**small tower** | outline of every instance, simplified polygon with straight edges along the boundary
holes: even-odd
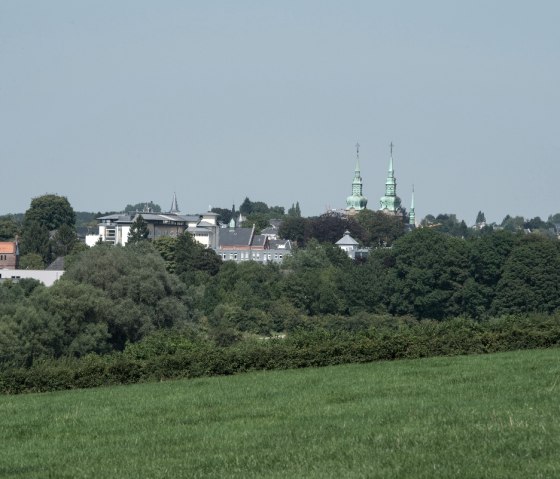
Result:
[[[409,225],[412,229],[416,226],[415,219],[415,215],[414,196],[414,186],[413,184],[412,189],[411,204],[409,214]]]
[[[365,209],[368,201],[366,197],[362,193],[362,187],[363,189],[359,160],[359,148],[360,146],[358,142],[356,145],[356,165],[355,169],[354,178],[352,182],[352,194],[346,198],[346,202],[347,206],[346,210],[356,210],[356,211]]]
[[[396,179],[394,174],[393,161],[393,144],[391,141],[390,146],[390,158],[387,179],[385,185],[385,196],[381,197],[380,202],[380,210],[388,214],[397,215],[402,214],[401,205],[401,200],[396,193]]]
[[[179,214],[179,209],[176,194],[174,191],[171,207],[169,213],[178,214]]]

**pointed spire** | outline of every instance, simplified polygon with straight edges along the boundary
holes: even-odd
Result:
[[[393,214],[397,214],[401,210],[400,205],[400,199],[397,195],[396,190],[397,183],[394,172],[393,163],[393,151],[394,145],[391,141],[390,146],[390,158],[387,178],[385,184],[385,195],[380,200],[380,210]]]
[[[351,196],[347,197],[346,204],[347,202],[347,210],[351,208],[355,210],[361,210],[365,208],[367,204],[367,198],[364,197],[362,193],[362,182],[359,159],[359,153],[360,145],[357,141],[356,145],[356,161],[355,172],[354,177],[352,183],[352,192]]]
[[[414,185],[412,185],[412,189],[411,204],[409,215],[409,225],[414,226],[416,225],[415,220],[415,215],[414,196]]]
[[[360,145],[358,141],[355,146],[356,146],[356,161],[355,174],[355,178],[359,178],[361,176],[360,171],[359,157],[359,153]]]
[[[393,159],[393,151],[394,145],[391,141],[390,146],[390,158],[388,171],[390,177],[394,176]]]
[[[179,213],[179,209],[177,200],[176,193],[174,192],[171,206],[170,211],[170,213]]]

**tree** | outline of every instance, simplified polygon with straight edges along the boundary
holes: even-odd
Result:
[[[25,222],[20,249],[22,255],[36,254],[41,257],[44,265],[50,263],[53,257],[52,250],[52,246],[50,239],[49,231],[46,226],[38,221],[32,221],[30,220]]]
[[[476,218],[475,224],[478,225],[483,224],[481,223],[486,223],[486,221],[484,213],[481,211],[479,211]]]
[[[489,314],[490,308],[495,296],[497,286],[502,276],[504,266],[512,250],[519,241],[519,237],[507,231],[503,230],[472,238],[469,243],[469,260],[471,281],[465,287],[465,299],[464,307],[467,314],[474,318],[479,318]]]
[[[269,226],[270,219],[268,214],[262,213],[253,212],[246,217],[246,220],[242,224],[243,227],[250,227],[255,226],[257,234],[265,228]]]
[[[328,242],[333,244],[342,238],[346,230],[358,241],[363,241],[364,233],[362,226],[351,218],[343,218],[338,215],[329,213],[326,213],[322,215],[311,219],[311,237],[316,239],[320,242]]]
[[[144,219],[142,215],[138,215],[132,224],[129,232],[128,237],[127,244],[134,244],[148,239],[149,233],[148,224]]]
[[[228,209],[224,208],[215,207],[211,209],[211,211],[218,214],[218,216],[217,221],[224,224],[229,224],[229,223],[234,216],[235,212],[233,208],[232,209]]]
[[[45,265],[42,256],[36,253],[28,253],[21,256],[19,262],[19,269],[36,270],[40,270],[44,269]]]
[[[13,240],[17,235],[20,229],[20,225],[13,215],[6,215],[0,217],[0,241],[6,241]]]
[[[253,210],[253,204],[250,199],[246,197],[240,207],[239,210],[242,215],[249,215]]]
[[[506,215],[502,221],[501,226],[504,230],[513,232],[514,231],[518,231],[523,229],[525,221],[524,218],[520,216],[512,217],[510,215]]]
[[[125,208],[125,213],[143,212],[147,212],[160,213],[161,209],[160,205],[153,203],[151,200],[150,202],[138,203],[134,205],[128,204]]]
[[[184,233],[178,237],[175,252],[175,271],[177,275],[180,275],[182,279],[188,282],[192,282],[197,271],[205,273],[209,275],[214,275],[219,271],[221,263],[220,257],[212,250],[206,248],[195,240],[190,233]]]
[[[24,215],[24,220],[21,245],[21,254],[27,254],[32,253],[41,255],[44,264],[49,264],[55,256],[55,246],[50,240],[50,232],[54,232],[64,225],[68,227],[63,230],[73,229],[75,224],[75,213],[66,197],[51,194],[47,194],[33,199],[29,208]]]
[[[374,211],[367,209],[363,209],[355,216],[356,222],[364,229],[363,242],[369,246],[391,246],[394,241],[405,233],[405,228],[403,220],[401,217],[386,214],[380,211]]]
[[[37,223],[47,229],[47,231],[52,231],[58,229],[62,224],[74,226],[76,217],[75,213],[66,197],[53,194],[48,194],[32,199],[30,207],[25,213],[24,222],[24,228],[30,223]]]
[[[54,235],[52,239],[53,245],[53,251],[56,256],[65,256],[69,254],[78,240],[75,230],[72,226],[66,224],[62,224],[58,229]]]
[[[293,217],[301,217],[301,212],[299,204],[299,202],[296,202],[295,206],[293,203],[292,205],[288,210],[288,216]]]
[[[176,276],[166,271],[165,262],[149,242],[140,242],[126,247],[113,246],[104,244],[95,246],[80,254],[80,258],[69,266],[60,281],[72,281],[93,286],[103,291],[112,300],[110,320],[108,327],[112,348],[122,350],[127,342],[136,342],[150,332],[157,329],[177,327],[190,323],[195,315],[191,306],[192,298],[188,296],[185,287]]]
[[[458,315],[462,312],[463,296],[463,286],[469,276],[468,249],[465,241],[458,239],[428,228],[420,228],[396,241],[391,252],[394,262],[388,274],[386,287],[389,300],[389,311],[393,314],[401,315],[412,314],[418,318],[441,319]]]
[[[305,245],[306,239],[311,236],[311,222],[306,218],[291,216],[287,216],[282,222],[278,231],[278,236],[284,239],[288,239],[297,243],[297,245],[301,247]]]
[[[519,245],[513,249],[503,267],[503,272],[497,285],[495,298],[492,307],[494,314],[515,313],[540,312],[551,313],[560,308],[560,294],[558,285],[560,284],[560,250],[557,240],[552,240],[540,235],[529,235],[522,238]]]
[[[174,273],[176,269],[176,262],[175,260],[177,244],[178,241],[176,237],[162,236],[164,237],[157,238],[151,243],[165,261],[167,272]]]

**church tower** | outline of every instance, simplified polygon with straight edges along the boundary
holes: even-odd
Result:
[[[362,193],[362,187],[363,189],[359,160],[359,148],[360,146],[358,142],[356,145],[356,165],[355,169],[354,178],[352,182],[352,194],[346,198],[346,202],[347,206],[346,210],[352,210],[352,209],[357,211],[365,209],[368,201],[366,197]]]
[[[411,204],[409,214],[409,226],[413,228],[416,226],[415,219],[415,215],[414,196],[414,186],[413,184],[412,191]]]
[[[393,161],[393,142],[390,145],[390,158],[387,179],[385,185],[385,196],[381,197],[380,202],[380,210],[388,214],[397,215],[402,214],[401,205],[401,200],[396,193],[396,179],[394,174]]]
[[[171,207],[169,213],[178,214],[180,210],[179,209],[176,194],[174,191]]]

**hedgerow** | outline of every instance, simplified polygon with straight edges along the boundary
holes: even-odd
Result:
[[[38,361],[28,368],[11,368],[0,372],[0,393],[15,394],[26,392],[40,392],[174,379],[237,374],[245,371],[317,367],[348,363],[362,363],[371,361],[490,353],[524,349],[556,347],[560,345],[560,314],[550,315],[533,314],[525,316],[508,316],[481,322],[460,318],[447,321],[420,321],[396,318],[390,323],[377,317],[373,318],[369,328],[359,331],[329,330],[318,326],[293,332],[284,338],[249,338],[229,346],[220,346],[208,339],[169,332],[155,333],[139,343],[131,344],[122,352],[105,355],[90,354],[80,358],[66,358]]]

